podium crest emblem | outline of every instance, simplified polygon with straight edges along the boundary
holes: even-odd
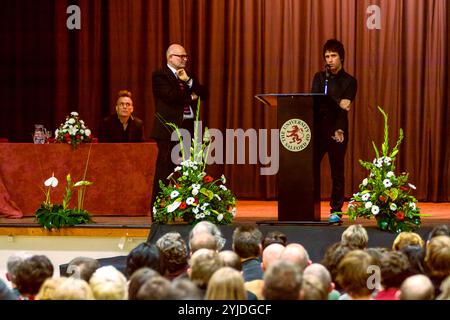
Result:
[[[299,152],[305,149],[309,144],[311,140],[311,131],[307,123],[300,119],[293,118],[289,120],[284,123],[280,130],[280,140],[283,146],[288,150],[292,152]]]

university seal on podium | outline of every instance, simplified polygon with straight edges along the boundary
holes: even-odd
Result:
[[[280,140],[283,146],[288,150],[292,152],[297,152],[301,151],[306,148],[309,144],[311,140],[311,131],[307,123],[300,119],[293,118],[289,120],[284,123],[280,130]]]

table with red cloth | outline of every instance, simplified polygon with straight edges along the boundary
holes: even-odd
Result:
[[[84,179],[94,183],[86,188],[84,209],[96,216],[102,215],[141,216],[150,216],[150,206],[157,154],[157,144],[153,142],[144,143],[113,143],[83,144],[74,149],[70,145],[60,143],[46,144],[16,143],[0,143],[0,215],[11,218],[20,218],[24,216],[32,216],[45,199],[45,190],[44,181],[53,175],[58,179],[59,184],[51,190],[51,199],[52,203],[62,204],[66,186],[66,176],[70,174],[74,183]],[[71,208],[77,207],[77,193],[75,188],[72,193]]]

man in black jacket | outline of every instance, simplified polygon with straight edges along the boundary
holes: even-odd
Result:
[[[112,114],[103,120],[100,126],[99,141],[102,142],[144,142],[144,126],[142,120],[132,115],[134,109],[131,92],[122,89],[118,94],[118,98],[116,104],[116,113]]]
[[[160,69],[153,72],[152,77],[152,87],[156,108],[151,137],[157,141],[158,147],[158,155],[153,189],[152,204],[155,200],[159,189],[159,180],[165,181],[172,171],[174,166],[171,156],[171,151],[177,142],[171,142],[172,129],[165,123],[172,123],[181,128],[187,129],[192,135],[197,101],[199,97],[203,97],[205,93],[205,89],[200,83],[191,73],[186,70],[188,60],[188,56],[185,49],[180,44],[171,44],[166,52],[167,65]]]
[[[334,213],[341,212],[344,200],[345,183],[344,170],[345,153],[347,148],[349,135],[347,114],[350,109],[350,106],[356,95],[357,89],[357,80],[352,76],[345,72],[343,68],[343,64],[345,56],[345,51],[342,43],[334,39],[329,39],[323,47],[323,56],[326,63],[326,70],[316,73],[314,77],[311,91],[314,93],[324,93],[328,95],[330,99],[320,99],[320,102],[315,105],[315,111],[318,128],[317,133],[319,140],[319,161],[321,161],[326,152],[328,153],[332,179],[332,191],[330,204],[331,208],[330,223],[341,222],[341,215]]]

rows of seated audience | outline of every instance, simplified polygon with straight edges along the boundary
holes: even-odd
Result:
[[[435,227],[425,241],[417,233],[403,232],[398,235],[390,248],[368,248],[368,233],[362,225],[350,225],[342,234],[341,241],[328,247],[321,261],[311,261],[305,248],[300,243],[291,243],[282,232],[269,232],[265,237],[255,225],[240,225],[235,228],[232,238],[232,250],[223,250],[225,241],[218,227],[208,222],[201,222],[191,229],[187,244],[179,233],[169,232],[157,240],[156,244],[141,243],[128,254],[125,274],[111,265],[101,267],[97,260],[85,257],[77,257],[68,264],[66,275],[55,277],[51,261],[45,256],[18,253],[9,257],[7,264],[7,278],[11,283],[0,282],[0,299],[41,300],[199,300],[349,300],[365,299],[386,300],[450,300],[450,231],[446,225]]]

